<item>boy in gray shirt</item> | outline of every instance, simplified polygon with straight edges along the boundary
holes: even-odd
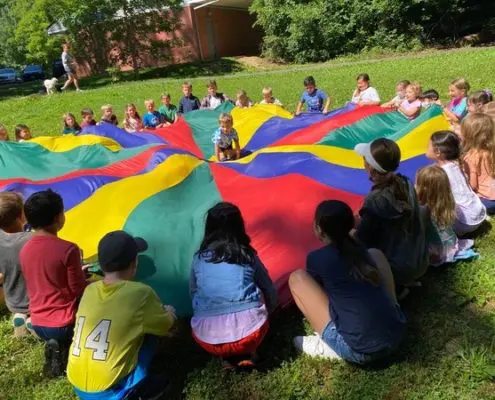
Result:
[[[23,232],[25,221],[23,209],[23,199],[19,194],[11,192],[0,192],[0,284],[2,284],[7,307],[13,314],[14,335],[17,337],[25,336],[30,328],[29,309],[29,301],[25,284],[22,274],[19,259],[20,252],[25,243],[30,239],[32,233]]]

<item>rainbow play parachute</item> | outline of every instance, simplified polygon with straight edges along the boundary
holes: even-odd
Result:
[[[188,114],[174,125],[151,133],[130,134],[110,125],[94,126],[77,136],[37,138],[28,143],[0,143],[0,190],[17,191],[26,197],[34,192],[50,188],[64,196],[67,223],[60,234],[62,238],[75,242],[82,248],[86,259],[95,260],[98,241],[107,231],[123,229],[148,241],[150,249],[141,257],[137,279],[151,285],[165,303],[173,304],[181,315],[190,314],[188,287],[191,259],[202,238],[205,214],[208,208],[222,200],[236,203],[242,211],[253,243],[278,287],[282,303],[288,300],[287,277],[290,272],[305,265],[305,255],[319,245],[312,233],[312,220],[315,207],[323,199],[341,199],[357,210],[371,185],[363,168],[363,160],[352,151],[356,143],[370,141],[378,137],[387,137],[396,141],[402,150],[401,172],[413,179],[417,169],[428,162],[423,156],[430,135],[435,131],[450,128],[439,107],[432,107],[411,123],[399,113],[372,106],[359,108],[350,105],[336,110],[327,115],[307,114],[295,117],[278,106],[268,105],[242,109],[224,105],[214,111],[197,111]],[[213,159],[212,134],[218,125],[217,119],[221,111],[232,112],[245,156],[238,161],[218,163]]]

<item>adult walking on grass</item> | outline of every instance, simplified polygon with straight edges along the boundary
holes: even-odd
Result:
[[[67,76],[67,80],[62,88],[64,91],[72,82],[76,88],[76,91],[80,92],[81,90],[79,87],[77,76],[75,72],[74,64],[74,60],[72,56],[69,52],[70,48],[70,43],[64,43],[62,47],[63,47],[63,51],[61,57],[63,66]]]

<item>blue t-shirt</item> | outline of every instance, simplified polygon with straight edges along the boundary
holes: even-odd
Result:
[[[157,111],[152,111],[154,112],[147,112],[143,117],[143,124],[145,128],[155,128],[160,124],[162,123],[162,118],[161,114]]]
[[[393,347],[399,343],[403,336],[406,320],[398,305],[394,303],[383,287],[374,287],[373,285],[355,280],[349,273],[349,268],[339,254],[338,250],[333,245],[329,245],[310,253],[307,258],[307,272],[317,281],[321,284],[329,299],[330,311],[331,318],[343,339],[354,351],[366,354],[370,354]]]
[[[195,110],[199,110],[200,108],[200,103],[199,99],[195,96],[192,95],[188,97],[183,96],[180,100],[178,114],[182,114]]]
[[[310,95],[305,90],[300,99],[301,104],[306,102],[307,112],[323,112],[324,104],[328,97],[324,91],[317,89]]]

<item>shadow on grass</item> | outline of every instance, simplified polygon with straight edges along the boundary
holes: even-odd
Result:
[[[137,74],[132,71],[129,71],[120,73],[117,83],[121,83],[133,81],[143,81],[151,79],[163,78],[178,79],[190,79],[205,76],[216,76],[230,74],[243,71],[247,68],[234,59],[225,58],[215,60],[178,64],[174,64],[162,67],[150,68],[141,69]],[[31,81],[33,82],[20,83],[5,85],[0,85],[0,101],[13,97],[26,96],[37,94],[44,93],[43,81]],[[81,88],[86,89],[94,89],[107,86],[114,83],[111,76],[107,74],[102,74],[83,78],[80,79]],[[58,80],[61,87],[66,78],[62,77]]]
[[[221,58],[223,59],[181,64],[174,64],[162,67],[142,69],[137,75],[132,71],[121,73],[116,83],[120,83],[134,81],[143,81],[151,79],[163,78],[176,79],[183,79],[185,80],[205,76],[216,76],[236,73],[245,70],[244,65],[235,60],[228,58]],[[107,75],[100,75],[81,79],[81,85],[92,89],[111,85],[113,82],[111,77]]]

